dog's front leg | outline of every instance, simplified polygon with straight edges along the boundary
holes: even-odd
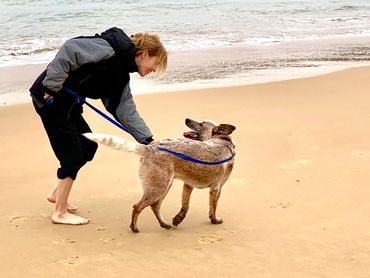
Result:
[[[189,209],[189,206],[190,198],[193,188],[186,184],[183,185],[182,202],[182,207],[179,213],[173,218],[172,223],[175,227],[179,225],[182,222],[186,215]]]
[[[216,215],[216,211],[218,202],[221,192],[221,188],[215,187],[217,188],[212,188],[211,186],[209,204],[210,204],[209,217],[211,221],[212,224],[219,224],[223,223],[223,220],[221,218],[217,218]]]

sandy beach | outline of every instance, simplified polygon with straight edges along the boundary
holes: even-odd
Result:
[[[2,277],[251,277],[300,277],[370,277],[370,170],[370,82],[370,67],[359,67],[310,78],[236,87],[218,88],[134,96],[138,110],[158,139],[180,137],[186,129],[184,118],[211,119],[220,123],[229,123],[238,127],[233,135],[237,153],[234,171],[223,189],[217,214],[225,220],[222,225],[212,225],[208,219],[208,190],[194,190],[188,216],[176,230],[161,230],[149,207],[142,213],[138,223],[141,233],[133,234],[129,228],[132,205],[142,196],[137,176],[139,158],[134,155],[116,151],[100,146],[94,161],[81,170],[71,195],[71,203],[79,207],[78,215],[91,218],[92,224],[77,227],[51,224],[50,217],[53,207],[45,198],[55,184],[57,164],[40,121],[31,104],[7,105],[0,107],[1,148],[0,175],[1,184],[0,221],[0,272]],[[180,209],[182,183],[176,180],[162,207],[163,216],[169,221]],[[84,115],[94,131],[132,139],[85,107]],[[23,72],[3,78],[1,90],[14,85],[26,86],[25,81],[33,79],[40,72],[31,67]],[[21,81],[11,81],[22,75]]]

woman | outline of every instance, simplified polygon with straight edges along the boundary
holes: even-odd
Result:
[[[114,27],[104,32],[100,35],[73,38],[65,42],[47,68],[37,79],[30,90],[34,106],[41,119],[53,150],[60,163],[60,167],[57,171],[58,184],[46,198],[51,202],[56,204],[51,219],[53,223],[78,225],[90,223],[88,219],[70,213],[78,209],[67,202],[74,181],[80,168],[88,161],[92,160],[97,149],[96,143],[92,142],[80,135],[92,131],[82,116],[82,104],[75,98],[62,90],[64,86],[83,97],[101,99],[106,109],[123,125],[128,129],[136,140],[143,144],[148,144],[153,140],[153,136],[149,129],[136,110],[129,87],[130,72],[138,72],[142,77],[152,72],[165,71],[167,64],[167,53],[158,36],[145,33],[138,33],[129,37],[119,28]]]

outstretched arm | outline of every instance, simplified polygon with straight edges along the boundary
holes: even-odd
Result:
[[[137,142],[144,144],[148,144],[153,141],[153,136],[150,130],[146,124],[137,111],[136,106],[133,100],[129,84],[127,84],[124,89],[118,106],[114,109],[115,106],[111,103],[109,98],[102,99],[103,103],[107,109],[122,125],[128,129]]]

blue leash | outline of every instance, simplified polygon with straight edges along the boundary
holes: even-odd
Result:
[[[94,111],[113,124],[131,135],[132,135],[131,132],[120,123],[110,117],[100,110],[89,103],[82,97],[76,93],[69,89],[65,87],[63,87],[63,90],[71,95],[77,99],[82,103],[85,104],[89,107]]]
[[[103,112],[94,106],[89,103],[82,97],[76,93],[69,89],[63,86],[63,90],[74,97],[80,102],[87,105],[89,107],[94,111],[113,124],[128,133],[132,136],[132,133],[120,123],[107,115]],[[160,150],[169,153],[173,155],[182,159],[196,163],[208,165],[217,165],[225,163],[233,159],[235,155],[234,152],[231,157],[228,158],[220,161],[212,162],[204,161],[188,156],[184,154],[175,152],[165,148],[155,146]],[[52,102],[52,101],[48,103],[49,104],[53,103]]]

